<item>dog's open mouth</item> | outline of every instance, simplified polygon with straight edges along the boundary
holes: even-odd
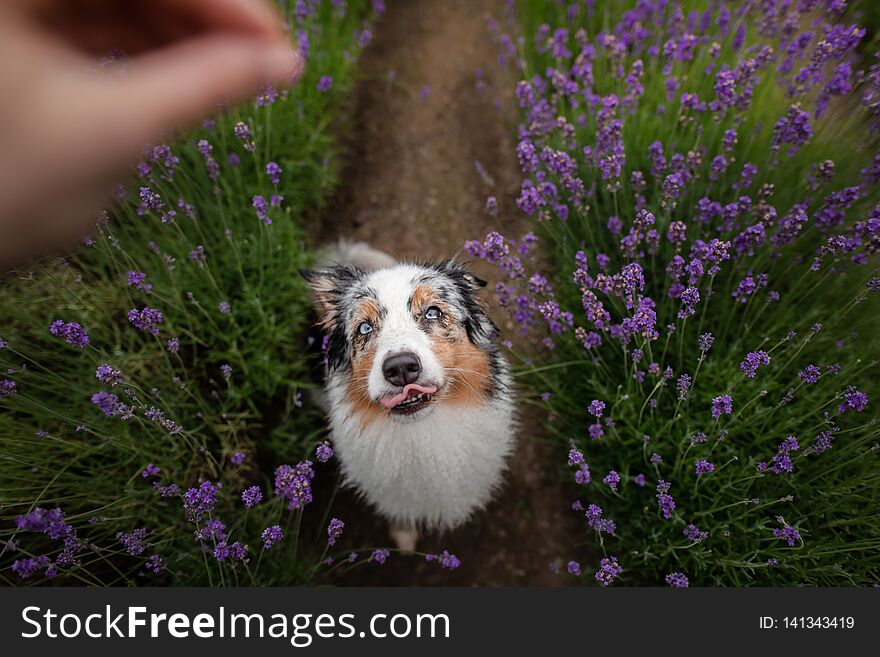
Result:
[[[408,384],[401,392],[396,395],[383,397],[379,400],[382,405],[392,413],[401,414],[411,414],[415,413],[429,405],[437,391],[437,386],[425,386],[417,384]]]

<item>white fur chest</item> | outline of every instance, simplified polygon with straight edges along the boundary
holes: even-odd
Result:
[[[383,515],[396,523],[437,528],[450,528],[462,523],[476,510],[485,505],[500,482],[508,455],[514,442],[513,403],[503,395],[480,406],[456,406],[439,403],[416,420],[405,417],[384,417],[362,425],[362,416],[355,413],[343,382],[338,379],[328,386],[332,439],[345,473],[346,483],[359,491]]]

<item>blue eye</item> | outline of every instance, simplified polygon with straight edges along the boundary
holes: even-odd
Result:
[[[359,335],[363,336],[367,335],[373,331],[372,325],[369,322],[365,321],[359,325],[357,330]]]
[[[442,311],[435,306],[431,306],[425,311],[424,315],[425,319],[432,321],[439,320],[442,316]]]

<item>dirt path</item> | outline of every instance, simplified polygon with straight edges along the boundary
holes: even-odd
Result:
[[[489,230],[521,235],[513,202],[520,182],[509,129],[515,119],[510,80],[500,68],[483,16],[501,17],[502,0],[411,0],[390,3],[361,62],[363,78],[356,90],[350,161],[344,170],[342,189],[314,238],[322,243],[340,236],[365,241],[401,259],[442,259],[458,254],[465,240],[484,236]],[[579,542],[575,515],[568,510],[569,500],[559,480],[559,457],[534,439],[537,418],[524,417],[519,443],[503,490],[492,504],[464,527],[441,536],[425,536],[418,549],[431,552],[446,548],[458,555],[464,565],[452,574],[416,557],[395,556],[384,566],[366,565],[355,570],[338,583],[360,585],[559,585],[566,580],[550,572],[550,562],[570,557],[573,545]],[[342,493],[333,512],[346,521],[345,545],[389,545],[387,524],[349,493]],[[498,218],[489,217],[483,207],[488,195],[497,195],[502,210]],[[474,270],[489,280],[489,291],[498,279],[492,270],[475,262]],[[504,334],[513,333],[506,316],[495,312]]]

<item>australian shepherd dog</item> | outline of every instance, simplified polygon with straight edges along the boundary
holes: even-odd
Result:
[[[488,502],[500,482],[515,437],[510,371],[497,346],[498,331],[477,296],[484,283],[457,262],[423,263],[396,263],[392,258],[361,243],[341,243],[332,248],[319,269],[302,272],[313,291],[326,344],[327,369],[325,406],[329,419],[331,438],[347,484],[356,489],[376,510],[390,521],[392,536],[402,550],[414,550],[420,529],[449,529],[461,524]]]

